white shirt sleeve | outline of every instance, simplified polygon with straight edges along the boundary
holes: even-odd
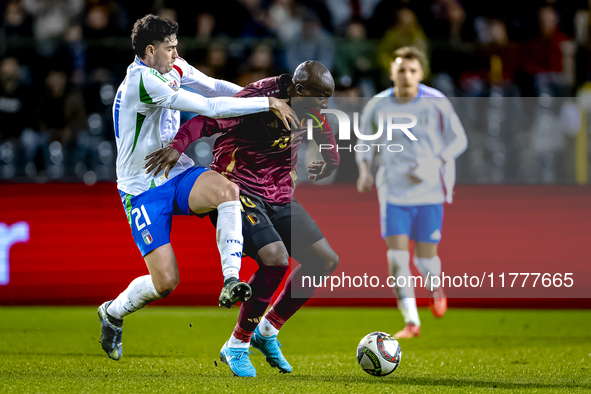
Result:
[[[445,161],[449,162],[453,160],[466,150],[467,146],[467,138],[464,129],[458,116],[450,105],[449,116],[446,116],[443,134],[445,145],[439,156]]]
[[[269,100],[267,97],[245,98],[222,97],[212,98],[206,98],[194,93],[179,89],[177,93],[172,97],[167,108],[176,110],[192,112],[213,118],[220,118],[241,116],[255,113],[266,112],[269,110]]]
[[[229,97],[234,95],[243,89],[242,87],[227,81],[213,78],[206,75],[189,64],[182,59],[179,58],[175,63],[182,70],[181,81],[181,85],[186,86],[207,97]]]
[[[192,112],[205,116],[217,118],[241,116],[256,113],[269,111],[269,100],[267,97],[247,98],[234,98],[230,97],[206,98],[198,94],[192,93],[179,88],[171,81],[167,80],[152,69],[148,69],[140,74],[140,101],[144,104],[150,104],[169,109]],[[139,112],[142,112],[139,107]]]

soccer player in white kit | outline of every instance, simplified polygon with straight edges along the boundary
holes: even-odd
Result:
[[[217,242],[221,258],[224,285],[219,304],[228,307],[249,297],[251,290],[248,284],[239,282],[238,277],[241,261],[243,239],[239,188],[220,174],[202,167],[194,167],[194,162],[184,153],[167,176],[154,177],[145,170],[145,156],[151,152],[168,145],[174,138],[180,125],[180,111],[189,111],[212,117],[233,117],[272,110],[290,128],[289,124],[298,120],[285,102],[275,98],[235,98],[218,96],[232,96],[243,88],[231,83],[208,77],[179,58],[176,50],[178,25],[172,21],[149,14],[135,22],[131,37],[136,56],[117,92],[113,110],[113,117],[117,148],[117,185],[134,239],[146,263],[150,274],[136,278],[115,300],[104,302],[97,311],[101,322],[101,345],[110,358],[118,361],[122,355],[122,319],[151,302],[169,295],[179,283],[178,265],[169,240],[173,215],[198,215],[218,209]],[[181,85],[186,85],[209,98],[181,89]]]
[[[425,285],[430,293],[430,309],[436,318],[442,317],[447,308],[447,299],[437,280],[433,283],[432,278],[441,275],[441,262],[437,254],[437,248],[442,236],[443,202],[451,203],[455,178],[455,159],[466,149],[467,139],[461,123],[450,102],[441,92],[420,83],[424,76],[423,67],[425,55],[415,47],[403,47],[394,52],[391,64],[391,76],[394,86],[376,95],[365,107],[362,119],[363,134],[375,134],[379,127],[380,119],[385,120],[388,113],[408,113],[417,117],[417,124],[409,130],[417,140],[411,140],[403,133],[392,133],[392,140],[387,141],[386,125],[380,140],[373,141],[369,151],[356,153],[359,175],[357,186],[359,192],[371,191],[374,181],[371,171],[371,166],[378,143],[384,144],[380,151],[381,163],[375,180],[380,206],[381,231],[388,248],[387,257],[391,277],[405,277],[406,286],[395,286],[393,290],[398,300],[398,307],[404,318],[406,326],[394,336],[398,338],[420,337],[420,321],[417,310],[414,287],[411,282],[409,240],[415,241],[414,264],[425,280]],[[389,150],[383,147],[395,144],[403,145],[403,150],[398,152],[401,148]],[[403,124],[409,122],[408,118],[395,122]]]

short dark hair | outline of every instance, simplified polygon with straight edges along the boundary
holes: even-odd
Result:
[[[152,45],[156,46],[170,36],[176,36],[178,32],[178,25],[176,22],[151,14],[149,14],[136,21],[133,27],[131,37],[134,52],[138,57],[143,58],[145,55],[145,50],[148,45]]]
[[[413,46],[406,46],[400,48],[393,52],[391,61],[394,62],[398,58],[414,60],[414,59],[418,60],[424,71],[427,67],[427,59],[425,53],[421,50]]]

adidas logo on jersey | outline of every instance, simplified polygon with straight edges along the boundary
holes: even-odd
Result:
[[[441,233],[439,229],[437,229],[430,235],[430,239],[436,241],[442,240],[441,239]]]
[[[231,256],[233,256],[241,258],[242,256],[242,252],[234,252],[236,253],[231,253]]]

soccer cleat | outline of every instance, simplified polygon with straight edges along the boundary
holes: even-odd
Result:
[[[447,309],[447,300],[442,288],[438,288],[431,292],[431,296],[428,301],[429,307],[431,311],[435,318],[439,318],[443,317]]]
[[[228,346],[228,342],[226,342],[220,352],[220,361],[228,365],[230,368],[234,376],[243,377],[256,377],[256,371],[249,358],[249,354],[254,354],[254,352],[249,352],[248,348],[233,348]]]
[[[123,320],[119,320],[111,316],[107,313],[107,309],[113,301],[107,301],[98,308],[98,316],[102,325],[101,329],[100,342],[103,349],[111,359],[118,361],[122,356],[122,328]]]
[[[407,338],[420,337],[420,326],[414,325],[416,324],[408,323],[401,331],[397,332],[394,336],[395,339],[402,339]]]
[[[220,294],[219,301],[219,306],[223,306],[229,309],[238,302],[243,302],[247,300],[251,297],[252,293],[251,287],[246,282],[240,282],[237,278],[231,277],[225,281],[224,286]]]
[[[251,341],[251,346],[261,352],[265,356],[268,363],[274,368],[278,368],[281,373],[292,373],[292,368],[283,355],[280,349],[281,345],[277,339],[277,335],[266,337],[260,334],[259,328],[257,326],[253,334]]]

